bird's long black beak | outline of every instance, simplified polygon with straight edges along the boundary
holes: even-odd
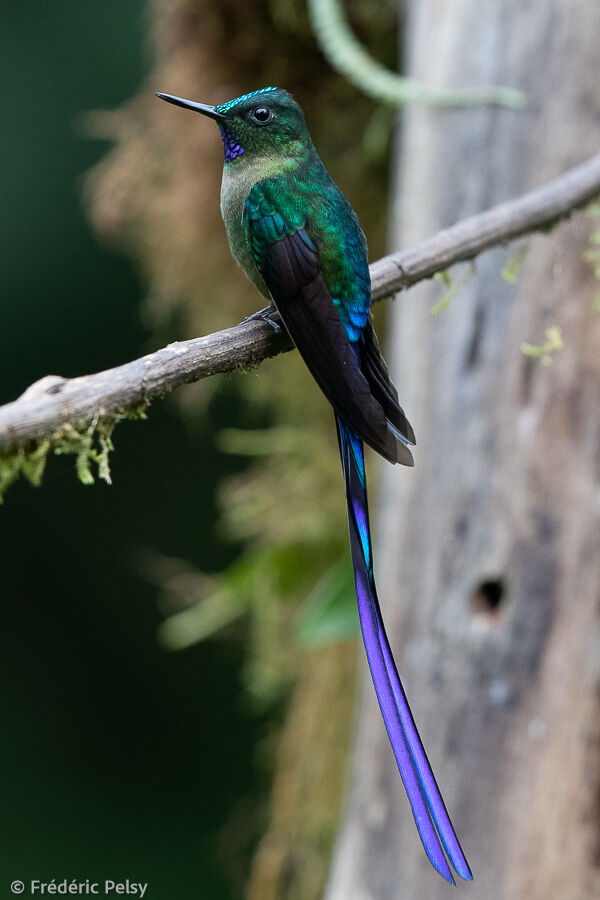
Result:
[[[156,92],[156,96],[163,100],[178,106],[198,112],[217,121],[217,122],[226,120],[227,117],[221,113],[217,112],[213,106],[208,105],[174,96],[166,93]]]

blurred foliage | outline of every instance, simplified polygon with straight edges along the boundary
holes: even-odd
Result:
[[[262,304],[254,289],[232,265],[219,212],[222,149],[218,132],[210,122],[158,102],[152,92],[160,90],[215,104],[270,83],[292,91],[303,106],[310,129],[323,160],[356,209],[368,238],[372,259],[381,254],[385,244],[387,168],[394,112],[378,108],[330,70],[315,44],[304,3],[297,0],[212,3],[208,0],[154,0],[149,18],[151,62],[144,90],[118,110],[91,114],[86,123],[89,133],[114,141],[114,148],[87,177],[86,196],[91,218],[99,235],[135,259],[148,286],[143,313],[158,345],[167,339],[208,332],[232,324]],[[306,645],[345,638],[356,631],[355,601],[350,567],[342,483],[331,411],[296,354],[266,362],[257,373],[229,379],[243,406],[256,410],[268,427],[224,429],[219,440],[225,453],[251,462],[250,468],[226,481],[221,490],[222,533],[245,548],[223,574],[207,576],[185,561],[156,557],[148,565],[150,577],[159,585],[167,618],[161,630],[161,641],[171,648],[187,646],[204,637],[247,626],[246,689],[255,709],[275,711],[297,680],[294,703],[318,704],[318,697],[346,685],[353,672],[353,651],[328,648],[307,653]],[[312,754],[303,778],[306,804],[293,803],[284,817],[297,819],[280,834],[275,804],[265,841],[283,845],[304,828],[309,798],[318,803],[320,769],[343,771],[339,758],[347,744],[330,741],[331,731],[347,737],[351,701],[314,713]],[[271,895],[310,898],[320,897],[341,801],[341,778],[336,779],[327,803],[318,807],[318,832],[328,836],[296,860],[293,873]],[[348,6],[353,28],[386,64],[396,66],[395,4],[362,0]],[[179,406],[193,416],[219,391],[220,378],[178,392]],[[303,767],[302,742],[294,739],[279,759],[277,778],[292,778]],[[261,884],[265,854],[258,854],[251,883]],[[314,670],[314,653],[330,661]],[[297,613],[311,590],[308,611]]]
[[[272,726],[239,701],[244,634],[230,635],[227,642],[208,641],[184,654],[165,654],[156,644],[156,591],[139,577],[134,562],[142,553],[182,554],[197,567],[214,573],[234,559],[239,547],[216,533],[218,479],[239,472],[247,461],[217,452],[213,433],[230,426],[263,428],[267,418],[241,402],[231,383],[222,381],[194,420],[182,418],[170,399],[155,405],[145,424],[122,424],[115,432],[116,451],[111,457],[113,485],[85,489],[73,475],[73,457],[49,458],[43,490],[34,490],[24,481],[14,486],[1,512],[0,564],[3,622],[0,634],[2,813],[0,875],[5,886],[14,878],[132,878],[149,882],[149,896],[236,900],[262,824],[260,794],[267,782],[267,772],[254,765],[254,748]],[[82,175],[108,148],[82,136],[81,119],[90,107],[117,105],[138,86],[144,70],[140,52],[146,0],[106,0],[99,2],[8,0],[0,9],[3,140],[0,145],[3,299],[0,401],[10,401],[30,383],[50,373],[74,376],[120,364],[137,355],[149,335],[137,315],[142,288],[129,261],[98,245],[81,211]],[[226,854],[216,838],[243,809],[250,811]]]
[[[354,637],[360,634],[360,630],[354,598],[354,578],[352,569],[345,559],[339,564],[331,567],[317,583],[299,611],[297,626],[297,637],[300,644],[308,647],[319,646],[344,637]]]
[[[287,713],[286,726],[278,747],[279,759],[272,792],[270,826],[260,843],[247,889],[247,900],[302,900],[322,897],[332,847],[337,833],[340,801],[347,776],[347,752],[353,720],[355,692],[354,676],[355,644],[337,643],[332,646],[316,648],[305,654],[295,691]]]

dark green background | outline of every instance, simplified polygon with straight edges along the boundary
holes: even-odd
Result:
[[[225,386],[198,427],[184,426],[169,403],[155,403],[148,422],[121,425],[112,462],[114,486],[83,487],[74,479],[72,459],[52,459],[41,490],[22,483],[11,488],[0,511],[1,675],[1,809],[0,896],[8,896],[11,879],[131,879],[149,882],[149,898],[236,897],[223,855],[216,852],[217,835],[238,803],[255,792],[251,747],[261,725],[240,708],[241,648],[235,641],[206,643],[182,654],[168,654],[158,649],[155,634],[160,618],[155,590],[138,575],[140,551],[149,550],[186,558],[207,571],[226,565],[235,551],[215,537],[215,483],[225,468],[214,447],[214,428],[237,420],[234,388]],[[0,222],[3,295],[0,403],[14,399],[29,383],[46,374],[77,375],[125,362],[148,349],[137,311],[142,289],[129,263],[97,245],[83,215],[80,198],[81,176],[106,150],[106,145],[82,138],[77,119],[87,110],[118,105],[138,89],[143,77],[143,0],[51,0],[20,0],[2,6],[0,72],[2,117]]]

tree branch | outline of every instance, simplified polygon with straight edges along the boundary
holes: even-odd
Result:
[[[277,333],[263,320],[255,319],[207,336],[175,343],[131,362],[96,374],[70,379],[50,375],[35,383],[16,400],[0,407],[0,454],[9,454],[44,438],[63,426],[95,423],[107,417],[118,417],[131,407],[138,407],[184,383],[194,382],[210,375],[258,365],[264,359],[291,349],[291,342],[285,333]],[[370,265],[373,301],[380,300],[430,277],[456,263],[473,258],[483,251],[533,231],[546,230],[600,194],[600,154],[531,192],[462,221],[411,249],[386,256]]]

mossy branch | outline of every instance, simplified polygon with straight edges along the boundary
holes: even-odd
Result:
[[[253,319],[211,335],[175,343],[139,359],[99,373],[70,379],[50,375],[33,384],[19,399],[0,407],[0,491],[22,473],[33,483],[39,483],[48,452],[76,453],[78,471],[88,483],[91,479],[91,462],[98,465],[98,475],[108,481],[108,454],[113,426],[122,418],[138,418],[149,402],[182,384],[196,381],[214,374],[255,367],[265,359],[293,348],[286,332],[277,333],[263,319]],[[442,272],[457,262],[472,259],[483,251],[528,233],[548,230],[562,219],[600,195],[600,153],[537,189],[460,222],[411,249],[391,254],[371,264],[372,295],[375,302]]]

